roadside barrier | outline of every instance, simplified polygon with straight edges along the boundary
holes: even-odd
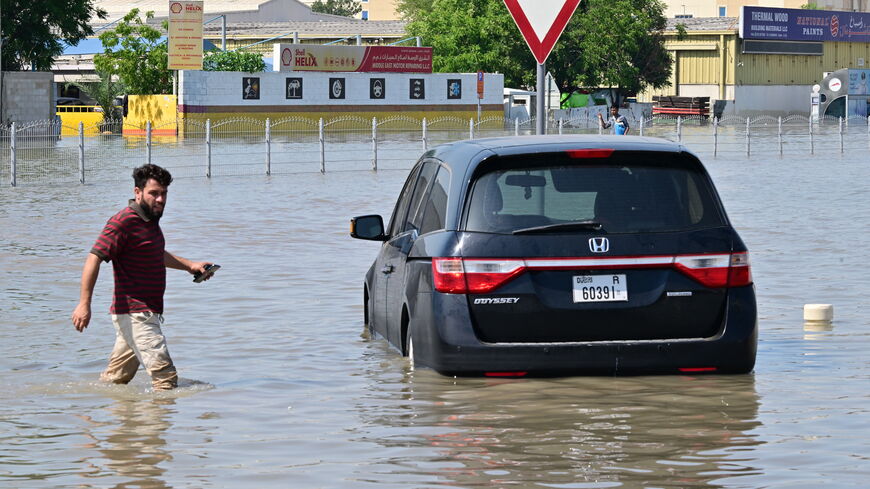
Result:
[[[247,118],[179,121],[175,135],[166,136],[167,126],[152,126],[150,121],[140,128],[113,119],[91,126],[66,127],[58,120],[0,126],[0,184],[45,183],[113,181],[129,177],[129,169],[152,161],[168,168],[179,177],[270,175],[311,172],[409,169],[425,150],[435,145],[462,139],[535,134],[535,119],[504,119],[500,118],[464,119],[449,116],[420,120],[401,115],[380,119],[364,119],[350,114],[330,119],[297,117],[260,120]],[[681,143],[697,153],[719,155],[771,155],[864,152],[870,147],[870,117],[824,118],[814,122],[804,115],[708,118],[704,117],[657,115],[638,119],[629,118],[632,134],[664,138]],[[587,115],[583,118],[550,120],[546,123],[548,132],[562,134],[602,134],[610,130],[602,129],[597,119]]]

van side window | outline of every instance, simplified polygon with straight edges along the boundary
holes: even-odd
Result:
[[[445,225],[445,217],[447,209],[448,193],[450,178],[450,172],[444,167],[440,167],[426,202],[424,211],[421,219],[417,217],[420,221],[417,226],[420,234],[423,234],[438,230],[444,229]]]
[[[428,189],[438,168],[437,162],[433,161],[428,161],[423,164],[413,195],[411,199],[406,221],[402,231],[408,231],[412,229],[418,229],[417,223],[420,221],[416,217],[421,214],[422,205],[425,200],[424,198],[427,194]]]
[[[420,165],[417,165],[410,174],[402,190],[393,212],[390,223],[389,230],[389,235],[392,237],[400,233],[405,221],[407,213],[410,198],[415,185],[420,168]]]

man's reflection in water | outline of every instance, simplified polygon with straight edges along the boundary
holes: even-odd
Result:
[[[375,420],[378,427],[363,438],[390,447],[429,448],[428,452],[412,451],[414,457],[374,461],[381,473],[392,473],[392,477],[429,475],[428,482],[463,487],[552,484],[581,487],[640,487],[645,486],[714,488],[727,478],[760,474],[760,469],[753,466],[753,451],[763,442],[757,438],[759,400],[752,375],[720,376],[600,377],[495,381],[483,379],[453,379],[420,369],[405,378],[405,385],[399,387],[393,378],[381,383],[374,372],[375,389],[383,392],[385,402],[369,405],[376,411],[362,414],[367,422]]]
[[[98,421],[91,418],[85,418],[91,425],[90,433],[93,443],[86,446],[103,454],[102,458],[89,460],[93,468],[89,476],[101,479],[100,487],[106,487],[106,482],[116,480],[120,481],[109,487],[116,489],[167,489],[171,487],[162,478],[166,470],[162,465],[173,458],[166,448],[165,433],[171,426],[169,419],[174,411],[172,407],[176,401],[172,398],[149,398],[147,399],[119,399],[107,407],[110,416],[104,421]]]

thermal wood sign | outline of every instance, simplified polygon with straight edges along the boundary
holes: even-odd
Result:
[[[168,66],[169,70],[201,70],[203,58],[203,1],[169,1],[169,9]]]
[[[544,63],[561,35],[565,27],[579,4],[580,0],[503,0],[506,6],[536,59],[539,65]]]

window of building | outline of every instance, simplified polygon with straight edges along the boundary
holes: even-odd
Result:
[[[720,6],[718,7],[719,17],[726,17],[727,15],[727,7],[725,6]]]
[[[361,13],[361,19],[364,20],[368,20],[368,14],[369,14],[367,10],[362,10]]]
[[[693,14],[678,14],[674,16],[676,17],[675,18],[681,19],[682,18],[693,18]]]

